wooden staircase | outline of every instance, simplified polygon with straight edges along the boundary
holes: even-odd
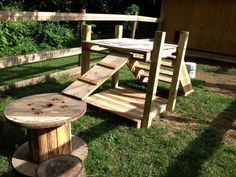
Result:
[[[128,68],[129,68],[137,80],[141,83],[146,84],[148,83],[150,67],[150,62],[146,62],[139,59],[133,58],[134,59],[130,59],[127,63]],[[163,59],[161,62],[161,67],[159,77],[159,81],[160,81],[171,84],[173,76],[175,63],[176,61],[176,57],[177,56],[173,55]],[[182,73],[180,79],[180,83],[184,91],[184,94],[187,95],[191,93],[193,91],[190,79],[188,76],[188,74],[185,66],[183,66],[181,71]]]

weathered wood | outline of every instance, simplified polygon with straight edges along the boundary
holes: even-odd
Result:
[[[74,68],[68,69],[63,71],[57,72],[50,74],[42,76],[32,78],[21,81],[16,82],[12,84],[8,84],[0,86],[0,91],[4,91],[16,88],[20,88],[31,85],[35,85],[41,82],[44,82],[53,78],[57,78],[67,74],[70,75],[77,75],[81,73],[81,67],[76,67]]]
[[[116,25],[115,28],[115,38],[122,38],[123,36],[123,25]]]
[[[44,162],[37,168],[36,173],[36,177],[85,177],[83,162],[77,157],[69,155],[62,155],[49,159]]]
[[[141,119],[142,119],[144,105],[146,94],[143,92],[139,91],[129,88],[125,87],[121,87],[119,86],[114,89],[110,89],[103,92],[97,93],[86,98],[85,101],[89,104],[93,105],[111,112],[118,115],[126,118],[131,120],[135,122],[138,128],[140,128]],[[155,99],[155,105],[158,109],[158,111],[163,112],[165,109],[167,102],[167,100],[163,98],[157,97]]]
[[[138,22],[136,21],[134,21],[132,25],[131,32],[131,38],[134,39],[135,37],[137,26]],[[138,12],[135,12],[135,16],[139,15],[138,14]]]
[[[39,164],[32,161],[31,156],[30,158],[30,153],[29,149],[28,142],[26,142],[17,149],[14,153],[11,161],[12,163],[13,168],[18,172],[25,175],[26,176],[31,176],[33,177],[35,173],[35,171],[38,167]],[[72,151],[71,155],[75,156],[81,159],[81,160],[85,160],[88,154],[88,147],[84,140],[75,136],[72,136]]]
[[[178,45],[178,49],[177,53],[175,66],[174,68],[172,81],[170,90],[168,98],[167,110],[165,111],[171,112],[173,111],[175,106],[176,100],[177,92],[179,85],[180,79],[182,74],[182,70],[184,63],[184,59],[187,46],[189,33],[187,32],[182,31],[180,35],[180,37]]]
[[[114,88],[118,87],[119,83],[119,70],[112,76],[112,80],[111,87]]]
[[[161,62],[162,56],[162,51],[164,47],[165,35],[167,34],[164,32],[157,32],[155,33],[153,49],[151,56],[151,60],[150,69],[149,78],[146,91],[146,95],[144,109],[143,116],[141,124],[142,127],[150,127],[151,125],[152,119],[157,116],[156,115],[158,110],[158,108],[154,106],[154,102],[156,94],[158,83],[158,79],[160,71]]]
[[[85,77],[79,76],[75,77],[77,78],[77,80],[93,85],[97,85],[98,83],[98,81],[96,80],[90,79]]]
[[[156,23],[160,21],[160,19],[152,17],[140,16],[130,15],[110,14],[102,14],[88,13],[84,14],[82,13],[69,13],[49,12],[34,12],[20,11],[16,12],[8,11],[1,11],[0,14],[0,21],[136,21],[145,22]]]
[[[47,94],[42,94],[24,97],[13,102],[7,106],[4,112],[7,121],[16,125],[22,126],[30,129],[34,129],[47,128],[54,127],[62,125],[66,122],[76,120],[84,114],[86,110],[86,103],[82,101],[77,100],[55,93],[45,93]]]
[[[129,56],[128,55],[112,53],[111,54],[105,57],[101,62],[110,63],[116,66],[116,68],[114,69],[109,68],[98,65],[96,65],[84,74],[82,76],[86,78],[90,78],[94,80],[97,80],[97,85],[93,85],[85,83],[80,81],[76,81],[64,90],[61,92],[67,95],[73,96],[77,98],[84,99],[88,96],[115,73],[125,64],[129,58]]]
[[[23,64],[30,63],[47,60],[49,59],[66,57],[76,55],[82,54],[81,47],[78,47],[76,48],[63,49],[52,51],[42,52],[31,54],[14,56],[10,57],[5,57],[0,59],[0,68],[5,68],[19,65]]]
[[[186,96],[193,92],[194,91],[192,87],[191,81],[188,73],[187,68],[185,64],[183,64],[182,67],[181,73],[182,71],[180,78],[180,82],[184,92],[185,97]]]
[[[85,46],[83,42],[82,44],[82,59],[80,60],[81,68],[81,75],[82,75],[89,70],[90,64],[90,56],[89,47],[88,48],[86,44]],[[92,26],[90,25],[86,25],[82,26],[82,40],[85,41],[90,41],[91,39]]]
[[[96,65],[98,65],[112,69],[116,69],[116,65],[115,65],[111,63],[107,63],[100,61],[96,63],[98,64]]]

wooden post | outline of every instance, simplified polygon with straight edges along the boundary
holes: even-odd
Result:
[[[123,25],[116,25],[115,28],[115,38],[122,38],[123,36]]]
[[[82,44],[82,60],[80,61],[81,65],[81,75],[82,75],[89,70],[90,64],[90,54],[89,47],[86,46]],[[91,32],[92,30],[91,25],[86,25],[82,26],[82,40],[89,41],[91,40]]]
[[[116,25],[115,28],[115,38],[122,38],[123,36],[123,25]],[[112,85],[111,83],[112,88],[114,88],[118,87],[119,81],[119,69],[112,77]]]
[[[80,36],[80,46],[82,46],[82,42],[83,38],[82,40],[83,32],[83,28],[82,30],[83,26],[87,23],[85,22],[87,21],[83,20],[81,21],[80,22],[80,32],[79,30]],[[86,13],[86,9],[81,9],[82,16],[83,15],[87,14]],[[81,60],[82,58],[80,54],[79,57],[79,63],[78,61],[79,65],[80,67],[81,65]]]
[[[163,27],[164,15],[164,6],[165,0],[162,0],[161,5],[160,13],[160,17],[159,18],[161,19],[161,23],[160,21],[158,25],[158,30],[161,31],[163,31]]]
[[[154,106],[154,102],[155,100],[158,83],[158,79],[160,71],[161,62],[162,56],[162,52],[164,44],[166,33],[157,31],[156,33],[155,31],[154,43],[153,50],[151,54],[151,62],[150,67],[149,78],[147,87],[146,94],[144,109],[143,118],[141,124],[142,127],[150,127],[151,125],[152,119],[156,116],[158,109],[158,108]]]
[[[184,59],[186,51],[188,40],[189,32],[183,31],[181,32],[180,33],[180,37],[179,39],[177,53],[176,60],[174,68],[172,82],[171,81],[171,86],[169,94],[167,106],[166,110],[167,112],[171,112],[173,111],[175,107],[176,99],[177,94],[180,80],[182,72],[182,70],[184,63]]]
[[[135,37],[137,25],[138,22],[136,21],[134,21],[132,25],[131,32],[131,38],[133,38],[134,40]],[[135,12],[136,17],[138,14],[138,12]]]

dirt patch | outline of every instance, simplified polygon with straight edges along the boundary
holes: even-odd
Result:
[[[201,72],[197,72],[196,74],[196,78],[200,80],[202,80],[206,82],[207,89],[211,92],[215,92],[214,93],[227,96],[231,96],[236,97],[236,75],[228,75],[211,73]]]

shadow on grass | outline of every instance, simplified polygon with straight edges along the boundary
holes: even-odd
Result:
[[[85,140],[86,143],[90,143],[92,142],[103,135],[108,133],[113,130],[119,127],[120,126],[132,126],[132,122],[128,120],[111,113],[96,107],[89,105],[88,104],[88,109],[86,113],[87,116],[95,117],[103,120],[99,124],[93,125],[90,127],[84,130],[80,131],[76,131],[76,135],[80,137]]]
[[[183,150],[181,154],[177,156],[173,163],[168,167],[167,172],[164,176],[165,177],[196,177],[200,175],[204,162],[210,159],[220,146],[222,143],[225,134],[229,129],[234,128],[233,124],[236,118],[230,117],[236,115],[236,101],[233,101],[214,121],[210,123],[208,128],[203,129],[199,136],[195,139]]]

